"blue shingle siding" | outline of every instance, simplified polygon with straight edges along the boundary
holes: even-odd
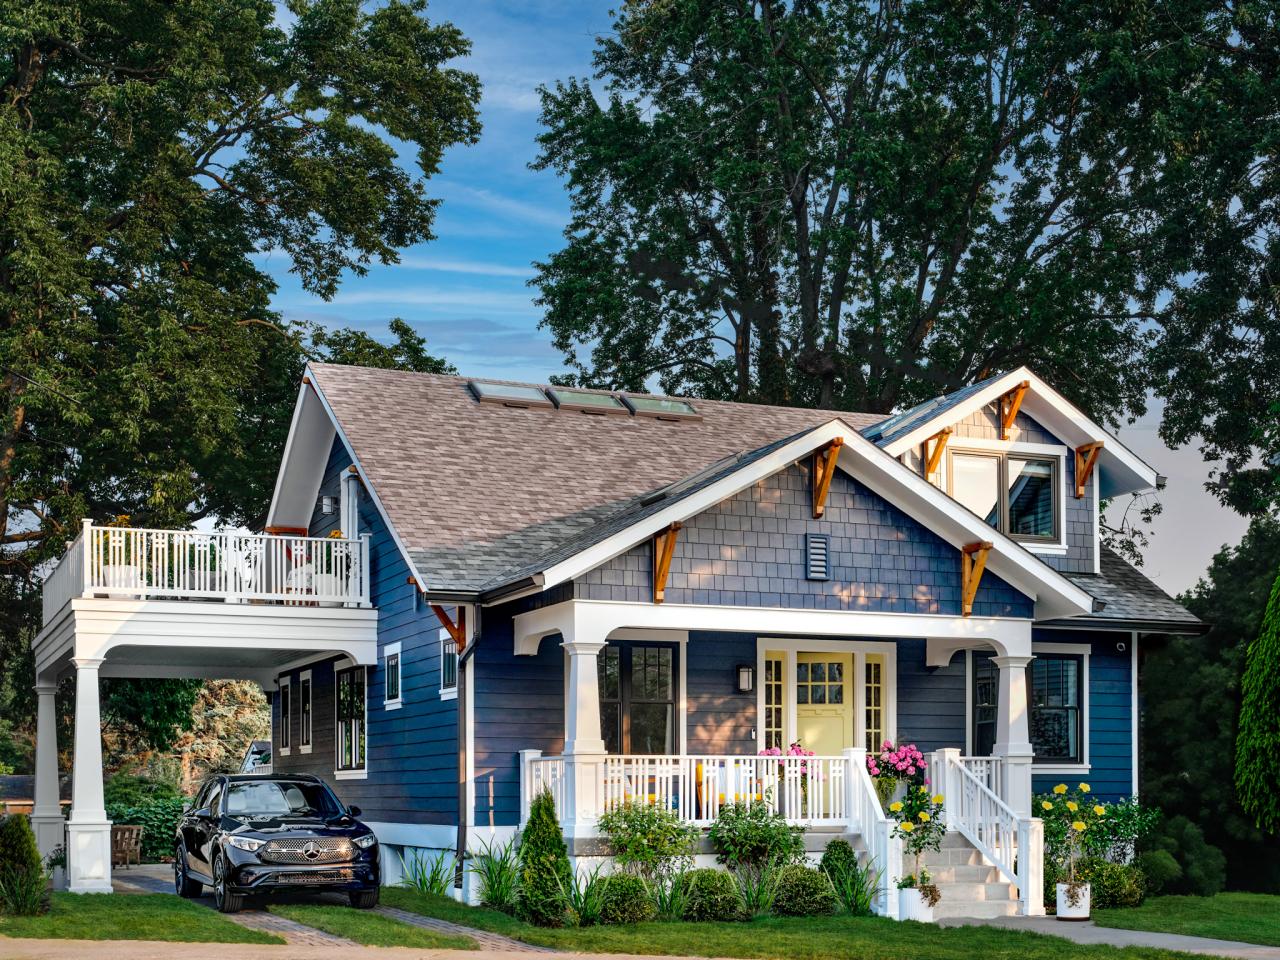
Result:
[[[456,823],[456,703],[439,697],[440,663],[439,623],[427,606],[416,602],[414,587],[406,582],[410,573],[370,498],[360,496],[360,531],[371,535],[371,599],[378,612],[379,664],[368,672],[367,779],[335,781],[335,721],[333,660],[310,665],[313,675],[313,749],[311,755],[300,755],[296,717],[291,756],[277,757],[278,769],[322,775],[345,801],[360,805],[368,821],[449,824]],[[401,643],[402,708],[390,711],[384,710],[385,678],[381,654],[387,643]],[[339,440],[334,442],[319,494],[338,496],[339,478],[350,462]],[[317,507],[311,526],[312,535],[323,536],[337,527],[338,515],[323,516]],[[296,713],[298,670],[292,670],[293,692]]]
[[[757,719],[757,696],[755,692],[744,694],[737,693],[735,665],[744,663],[755,666],[757,662],[756,636],[737,633],[690,631],[686,652],[687,741],[689,753],[754,755],[759,748],[753,735]]]
[[[897,672],[897,739],[901,742],[913,742],[924,752],[950,747],[964,748],[966,724],[966,669],[964,656],[957,656],[944,668],[930,668],[925,665],[926,642],[921,639],[898,640]]]
[[[810,465],[797,463],[687,521],[678,538],[666,592],[666,602],[723,605],[807,608],[958,615],[960,611],[960,551],[852,478],[838,471],[832,483],[823,519],[811,519]],[[646,602],[651,600],[652,549],[646,542],[577,579],[576,594],[579,598]],[[976,616],[1031,617],[1032,601],[990,572],[984,576],[973,609]],[[831,580],[807,580],[805,565],[805,535],[813,532],[830,536]]]

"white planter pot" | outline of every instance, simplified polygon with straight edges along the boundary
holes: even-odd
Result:
[[[142,590],[142,575],[140,566],[129,564],[125,565],[105,564],[101,566],[102,586],[112,590]]]
[[[345,595],[347,588],[346,578],[331,574],[317,574],[312,579],[311,588],[313,593],[317,595],[340,596]],[[318,605],[325,606],[341,606],[341,601],[325,600]]]
[[[901,888],[899,892],[899,920],[912,920],[925,923],[934,923],[934,908],[928,904],[919,890],[915,888]]]
[[[1079,922],[1088,920],[1090,916],[1090,886],[1086,884],[1078,885],[1076,902],[1073,906],[1068,895],[1069,884],[1057,883],[1056,888],[1056,914],[1058,920]]]

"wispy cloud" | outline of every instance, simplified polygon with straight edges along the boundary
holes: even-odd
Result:
[[[536,314],[537,309],[532,302],[533,294],[507,293],[482,290],[445,290],[416,288],[407,290],[365,290],[341,292],[328,304],[335,308],[376,305],[397,306],[415,306],[477,310],[489,312]],[[296,303],[284,305],[300,309],[314,309],[322,306],[317,301]]]
[[[521,266],[470,260],[453,260],[440,258],[413,256],[401,257],[399,267],[404,269],[501,277],[528,278],[533,275],[533,268],[529,266]]]
[[[555,227],[563,227],[568,221],[567,211],[544,206],[501,194],[488,189],[458,185],[451,189],[449,198],[458,203],[481,208],[508,219],[520,220]]]

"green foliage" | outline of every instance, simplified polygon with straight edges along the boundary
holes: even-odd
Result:
[[[1142,804],[1135,797],[1104,804],[1105,814],[1095,822],[1085,836],[1084,847],[1087,853],[1114,863],[1126,863],[1134,858],[1139,847],[1156,829],[1161,819],[1160,809]]]
[[[820,869],[828,878],[837,899],[851,916],[869,916],[878,897],[880,873],[871,862],[864,868],[859,862],[858,856],[850,844],[842,838],[835,838],[828,843],[820,862]]]
[[[42,865],[35,838],[28,816],[13,814],[0,818],[0,866],[26,871],[38,871]]]
[[[749,918],[756,918],[771,914],[781,867],[776,863],[767,861],[759,864],[745,863],[731,869],[739,894],[739,898],[743,912]]]
[[[738,888],[734,878],[730,873],[712,868],[706,868],[691,871],[684,876],[686,898],[683,912],[680,918],[686,921],[733,921],[741,918],[742,910]]]
[[[606,902],[606,879],[600,876],[600,867],[598,866],[583,875],[574,873],[569,884],[561,889],[561,895],[566,906],[566,921],[568,926],[581,927],[594,926],[604,921]]]
[[[173,856],[177,826],[182,816],[186,801],[179,796],[159,796],[132,804],[106,803],[107,818],[117,824],[142,826],[141,855],[143,862],[157,862]]]
[[[620,873],[603,878],[599,881],[602,886],[600,920],[603,924],[632,924],[645,922],[656,918],[656,908],[646,883],[641,877],[632,874]]]
[[[564,923],[566,908],[563,893],[573,882],[566,846],[551,793],[545,790],[533,800],[519,850],[520,888],[519,913],[522,919],[539,926],[556,927]]]
[[[1181,871],[1181,878],[1170,883],[1170,889],[1202,896],[1211,896],[1222,891],[1227,884],[1226,859],[1221,850],[1206,842],[1203,831],[1187,817],[1177,816],[1166,821],[1152,841],[1153,849],[1167,852],[1175,859]]]
[[[477,879],[480,903],[513,915],[517,912],[519,900],[519,859],[517,843],[514,839],[505,844],[495,847],[491,844],[486,844],[483,849],[472,857],[471,868]]]
[[[910,785],[901,799],[889,805],[888,816],[896,822],[893,835],[902,839],[905,853],[913,857],[917,868],[920,856],[926,851],[939,850],[945,831],[942,815],[944,797],[933,793],[924,785]]]
[[[767,865],[780,865],[798,862],[804,855],[802,828],[788,824],[784,816],[771,810],[761,801],[727,803],[720,810],[709,831],[709,838],[720,862],[735,870],[744,866],[758,868]]]
[[[697,842],[698,830],[684,823],[676,813],[653,804],[628,801],[608,811],[599,818],[599,828],[608,840],[611,851],[622,868],[651,881],[688,868]]]
[[[1091,858],[1081,862],[1078,873],[1080,877],[1091,886],[1091,906],[1101,909],[1120,907],[1128,908],[1140,906],[1145,898],[1147,889],[1146,878],[1137,864],[1118,863],[1098,858]]]
[[[688,879],[691,873],[687,868],[667,873],[648,882],[649,892],[654,902],[658,919],[666,921],[676,921],[682,918],[686,908],[688,897]]]
[[[1155,849],[1138,856],[1137,863],[1146,880],[1146,886],[1149,893],[1155,895],[1176,884],[1182,878],[1182,870],[1177,861],[1169,851],[1164,849]]]
[[[449,894],[454,885],[456,864],[456,855],[451,851],[441,851],[433,857],[418,849],[412,849],[407,857],[401,856],[402,885],[424,893],[444,896]]]
[[[119,807],[131,807],[153,800],[183,799],[180,793],[172,784],[132,774],[118,773],[106,780],[104,787],[104,800],[107,805]]]
[[[20,815],[9,815],[0,820],[0,911],[15,916],[31,916],[48,910],[47,892],[48,879],[28,817]]]
[[[1242,698],[1235,752],[1235,783],[1240,805],[1262,831],[1280,837],[1280,570],[1278,570],[1260,631],[1248,648],[1241,690]]]
[[[773,914],[779,916],[803,917],[828,916],[835,912],[836,898],[830,882],[825,873],[799,864],[792,864],[779,869],[772,907]]]

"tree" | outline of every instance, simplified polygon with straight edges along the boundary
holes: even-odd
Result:
[[[1280,836],[1280,564],[1259,634],[1248,647],[1245,670],[1241,687],[1242,699],[1236,743],[1235,783],[1240,802],[1245,812],[1253,817],[1258,827],[1269,834]]]

